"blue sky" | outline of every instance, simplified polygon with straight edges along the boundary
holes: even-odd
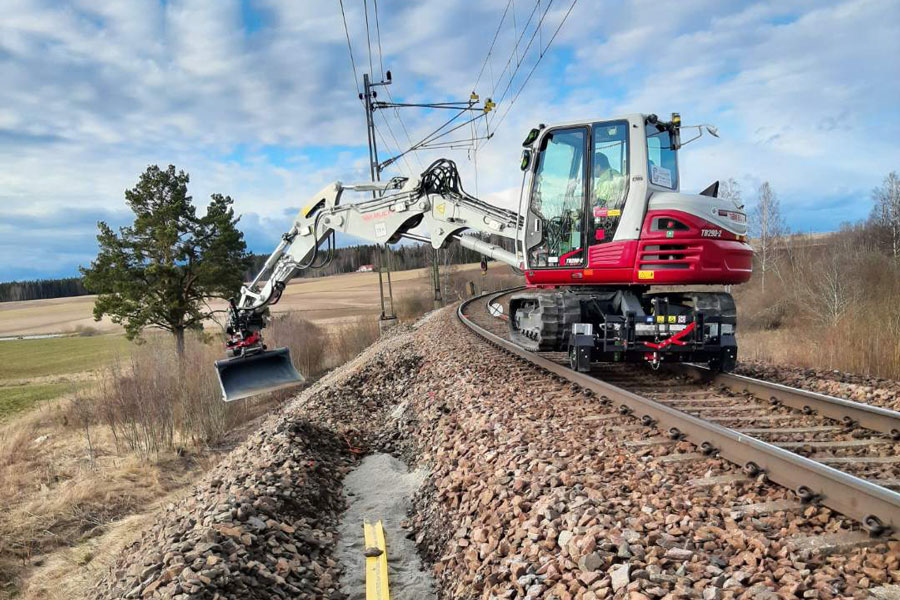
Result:
[[[338,2],[279,0],[130,0],[123,2],[0,0],[0,232],[0,280],[74,275],[94,257],[97,219],[120,225],[130,220],[123,193],[149,164],[172,164],[191,173],[191,193],[200,205],[214,192],[234,197],[251,250],[267,253],[309,195],[333,180],[367,179],[364,116],[358,99]],[[900,4],[893,0],[733,2],[690,0],[675,2],[580,0],[490,142],[473,154],[464,150],[425,153],[397,163],[391,174],[417,171],[442,154],[459,162],[468,191],[477,192],[488,200],[510,206],[519,190],[518,158],[522,136],[537,123],[608,117],[630,112],[681,113],[686,123],[716,123],[722,138],[706,137],[684,149],[681,159],[683,190],[697,192],[715,179],[736,178],[750,206],[761,181],[772,182],[790,226],[797,231],[831,230],[869,214],[870,192],[890,170],[900,170],[900,60]],[[469,96],[506,6],[510,6],[476,91],[498,100],[515,63],[522,64],[496,114],[501,117],[570,5],[570,0],[541,1],[536,17],[547,13],[530,49],[524,50],[536,23],[535,0],[440,0],[380,1],[381,60],[370,1],[374,72],[393,71],[392,98],[405,102],[462,100]],[[434,128],[440,115],[407,109],[401,125],[393,111],[381,111],[377,118],[383,157]],[[344,0],[358,74],[369,70],[363,1]]]

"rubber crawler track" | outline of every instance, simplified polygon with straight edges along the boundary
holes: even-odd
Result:
[[[819,503],[859,522],[871,535],[900,539],[900,494],[889,487],[900,486],[899,478],[872,481],[848,472],[876,465],[900,466],[897,441],[900,436],[900,413],[872,406],[745,377],[728,374],[714,374],[701,367],[690,365],[676,367],[676,372],[729,392],[729,397],[703,398],[704,404],[691,399],[696,392],[680,393],[676,389],[691,386],[629,374],[642,370],[633,364],[605,378],[639,389],[639,393],[569,368],[564,353],[538,353],[525,350],[506,339],[507,322],[489,314],[487,307],[522,287],[477,296],[460,304],[457,311],[458,319],[479,336],[495,346],[581,387],[589,395],[596,395],[602,403],[616,406],[621,413],[640,419],[643,424],[666,433],[657,441],[686,440],[696,445],[699,455],[716,454],[741,467],[749,477],[765,476],[769,480],[794,491],[801,502]],[[889,456],[815,460],[799,454],[816,447],[866,448],[876,444],[891,445]],[[748,435],[745,431],[783,435],[811,432],[827,435],[826,441],[774,442]],[[772,427],[742,430],[717,424],[750,419],[772,421]],[[770,407],[772,415],[748,417],[741,414]],[[847,435],[847,441],[829,441],[836,431]],[[740,403],[733,406],[712,403],[725,400]],[[860,440],[860,432],[876,436]],[[841,464],[843,471],[824,463]],[[729,409],[740,414],[728,416]]]

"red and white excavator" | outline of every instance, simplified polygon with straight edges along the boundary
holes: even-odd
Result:
[[[292,226],[259,273],[230,304],[227,349],[230,358],[216,362],[225,401],[232,400],[302,382],[286,349],[267,350],[261,337],[270,305],[276,303],[290,278],[299,270],[319,267],[329,260],[336,231],[378,243],[395,243],[407,237],[442,249],[453,241],[524,272],[527,288],[509,301],[510,339],[530,351],[568,351],[572,368],[587,371],[592,361],[686,361],[706,363],[714,370],[731,371],[737,355],[735,304],[730,294],[718,291],[692,291],[686,286],[736,284],[750,279],[753,250],[747,242],[746,213],[730,199],[717,198],[718,181],[698,194],[681,193],[678,160],[682,130],[679,114],[664,122],[655,115],[630,114],[622,117],[532,128],[525,140],[521,168],[524,173],[518,211],[493,206],[464,192],[454,162],[439,159],[417,178],[394,178],[386,182],[347,185],[337,182],[320,191],[297,215]],[[463,235],[466,230],[509,238],[512,251],[472,235]],[[344,192],[374,193],[377,197],[349,203]],[[696,140],[705,130],[716,135],[712,126],[696,126]]]

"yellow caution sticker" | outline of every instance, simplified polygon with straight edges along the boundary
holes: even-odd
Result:
[[[661,315],[660,315],[656,317],[656,322],[661,324],[665,322],[665,317]]]
[[[655,272],[651,270],[638,270],[638,279],[645,280],[654,279]]]
[[[443,216],[445,213],[446,206],[445,203],[437,204],[435,208],[437,213]]]
[[[317,203],[317,200],[314,200],[309,203],[302,209],[301,214],[305,217],[307,217],[312,209],[314,208]]]
[[[667,317],[669,325],[670,324],[675,324],[677,321],[677,316],[673,315],[670,315]]]
[[[374,525],[368,522],[364,522],[365,553],[366,559],[365,573],[366,577],[366,600],[390,600],[388,581],[388,571],[385,538],[382,523],[379,519]]]
[[[621,210],[619,209],[611,209],[607,211],[607,216],[610,217],[617,217],[621,215]]]

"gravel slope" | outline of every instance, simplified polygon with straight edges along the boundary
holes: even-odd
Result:
[[[900,411],[900,381],[860,375],[833,370],[827,371],[773,365],[761,362],[741,362],[735,372],[739,374],[775,382],[790,386]]]
[[[167,507],[153,527],[121,557],[108,575],[96,587],[96,598],[345,598],[338,585],[340,573],[332,556],[336,543],[338,518],[345,505],[341,489],[341,478],[360,461],[356,446],[368,447],[375,442],[369,431],[379,432],[378,420],[388,417],[389,410],[415,373],[415,362],[394,351],[403,338],[394,337],[379,343],[343,369],[338,370],[311,387],[281,412],[265,421],[260,430],[243,443],[199,482],[191,496]]]
[[[410,399],[417,423],[406,431],[432,469],[428,488],[418,497],[415,524],[421,549],[433,559],[446,598],[679,598],[866,597],[866,587],[899,580],[900,543],[880,544],[823,557],[792,549],[791,538],[851,530],[855,524],[816,507],[752,517],[742,516],[739,507],[769,501],[794,499],[789,491],[755,481],[700,485],[695,481],[708,475],[741,475],[736,469],[718,459],[664,462],[670,449],[659,445],[628,445],[658,434],[565,384],[555,380],[477,340],[450,318],[432,322],[414,341],[428,354]]]
[[[900,581],[900,543],[873,543],[828,555],[804,551],[798,538],[854,530],[855,524],[816,506],[755,515],[746,506],[771,501],[794,501],[792,493],[760,481],[740,481],[740,472],[718,459],[671,461],[665,457],[673,451],[692,452],[693,447],[646,443],[659,433],[613,411],[569,384],[555,379],[473,337],[447,308],[426,320],[417,331],[400,331],[317,384],[271,419],[197,486],[195,495],[169,508],[98,587],[98,597],[261,598],[343,598],[333,554],[338,516],[343,507],[339,479],[360,460],[358,452],[388,451],[428,468],[430,474],[415,500],[410,534],[433,567],[444,599],[570,598],[801,598],[866,597],[869,587]]]

